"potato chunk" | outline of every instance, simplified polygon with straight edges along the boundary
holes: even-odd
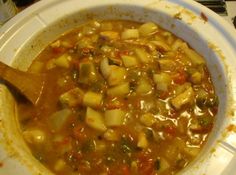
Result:
[[[80,88],[76,87],[77,88],[74,88],[62,94],[59,98],[60,103],[64,105],[69,105],[67,106],[72,107],[82,104],[83,97],[84,93]]]
[[[96,93],[91,91],[87,91],[89,92],[86,92],[83,99],[83,103],[85,106],[94,107],[95,107],[95,108],[100,106],[102,102],[102,98],[103,98],[102,94]]]
[[[192,88],[193,87],[190,87],[182,93],[178,95],[174,98],[171,100],[171,104],[178,110],[182,108],[184,105],[191,104],[194,102],[194,92]]]
[[[107,91],[107,95],[110,96],[122,96],[126,95],[130,92],[130,88],[129,83],[126,82],[126,83],[121,84],[108,89]]]
[[[141,36],[147,36],[152,34],[157,31],[158,28],[157,25],[151,22],[146,23],[142,24],[139,28],[139,32]]]
[[[110,110],[106,110],[105,113],[105,122],[106,126],[112,127],[119,126],[123,125],[124,120],[126,112],[125,114],[125,111],[124,111],[120,109],[112,109]]]
[[[133,67],[138,65],[138,63],[137,58],[133,56],[123,55],[121,57],[123,62],[126,68],[127,67]]]
[[[121,38],[124,39],[132,39],[139,38],[139,33],[138,29],[125,29],[121,34]]]
[[[85,121],[88,126],[96,130],[101,131],[105,131],[107,129],[104,122],[104,119],[101,113],[98,112],[89,107],[87,107],[86,116]]]
[[[110,75],[108,77],[108,84],[111,86],[118,85],[122,83],[122,81],[123,83],[126,77],[126,72],[125,68],[113,65],[111,65],[110,68],[111,72],[110,70]]]

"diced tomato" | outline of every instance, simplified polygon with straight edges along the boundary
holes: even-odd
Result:
[[[165,91],[159,91],[158,93],[158,97],[163,100],[164,100],[169,96],[169,92]]]
[[[172,126],[166,126],[165,128],[165,132],[173,136],[174,135],[176,134],[176,128]]]
[[[119,51],[117,55],[119,56],[117,57],[121,57],[123,55],[129,55],[129,52],[131,51],[127,50],[122,50],[124,51]]]
[[[174,83],[178,84],[182,84],[186,82],[187,76],[185,72],[184,71],[180,71],[174,75],[173,78]]]
[[[138,161],[138,169],[141,175],[153,175],[154,171],[154,160],[148,155],[144,153],[143,153],[139,156]]]
[[[87,136],[84,131],[84,127],[83,126],[78,124],[73,130],[73,135],[75,138],[76,139],[81,140],[79,141],[84,141],[87,137]]]
[[[129,167],[126,165],[124,165],[121,167],[122,175],[131,175],[131,173]]]
[[[66,49],[63,47],[55,47],[53,48],[52,49],[53,53],[57,54],[61,54],[61,53],[65,52]]]
[[[93,54],[94,50],[93,48],[87,48],[89,47],[85,48],[82,48],[81,51],[81,55],[83,56],[87,56],[91,54]]]
[[[70,143],[71,142],[71,138],[67,137],[66,137],[62,140],[61,144],[64,145],[66,145]]]
[[[107,99],[106,103],[105,104],[106,108],[109,109],[114,109],[123,108],[125,105],[125,101],[122,99],[115,99],[115,101],[112,97],[111,99]]]

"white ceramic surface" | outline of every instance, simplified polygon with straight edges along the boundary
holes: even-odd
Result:
[[[220,17],[211,11],[193,1],[187,0],[104,0],[88,0],[84,1],[72,0],[42,0],[16,16],[4,25],[0,30],[0,60],[6,63],[25,71],[35,57],[47,44],[55,39],[64,32],[90,19],[126,19],[140,21],[153,21],[187,41],[191,46],[205,57],[212,76],[213,80],[220,103],[215,125],[207,143],[198,158],[184,169],[180,174],[187,175],[235,175],[236,169],[236,114],[235,110],[236,104],[236,33],[234,29]],[[46,175],[51,173],[45,168],[30,155],[30,152],[22,139],[17,121],[17,112],[15,102],[8,90],[4,85],[0,85],[0,175],[37,175],[41,174]],[[201,17],[207,16],[207,21]],[[178,19],[174,17],[178,14]]]

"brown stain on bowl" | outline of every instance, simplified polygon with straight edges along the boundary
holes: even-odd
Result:
[[[232,124],[231,124],[226,128],[228,132],[235,132],[236,134],[236,125]]]
[[[208,23],[208,18],[202,11],[200,14],[201,19],[206,23],[207,21]]]

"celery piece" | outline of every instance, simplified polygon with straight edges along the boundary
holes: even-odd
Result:
[[[79,69],[79,82],[82,83],[88,84],[96,80],[96,72],[94,64],[91,62],[82,62],[81,64],[80,62]]]

